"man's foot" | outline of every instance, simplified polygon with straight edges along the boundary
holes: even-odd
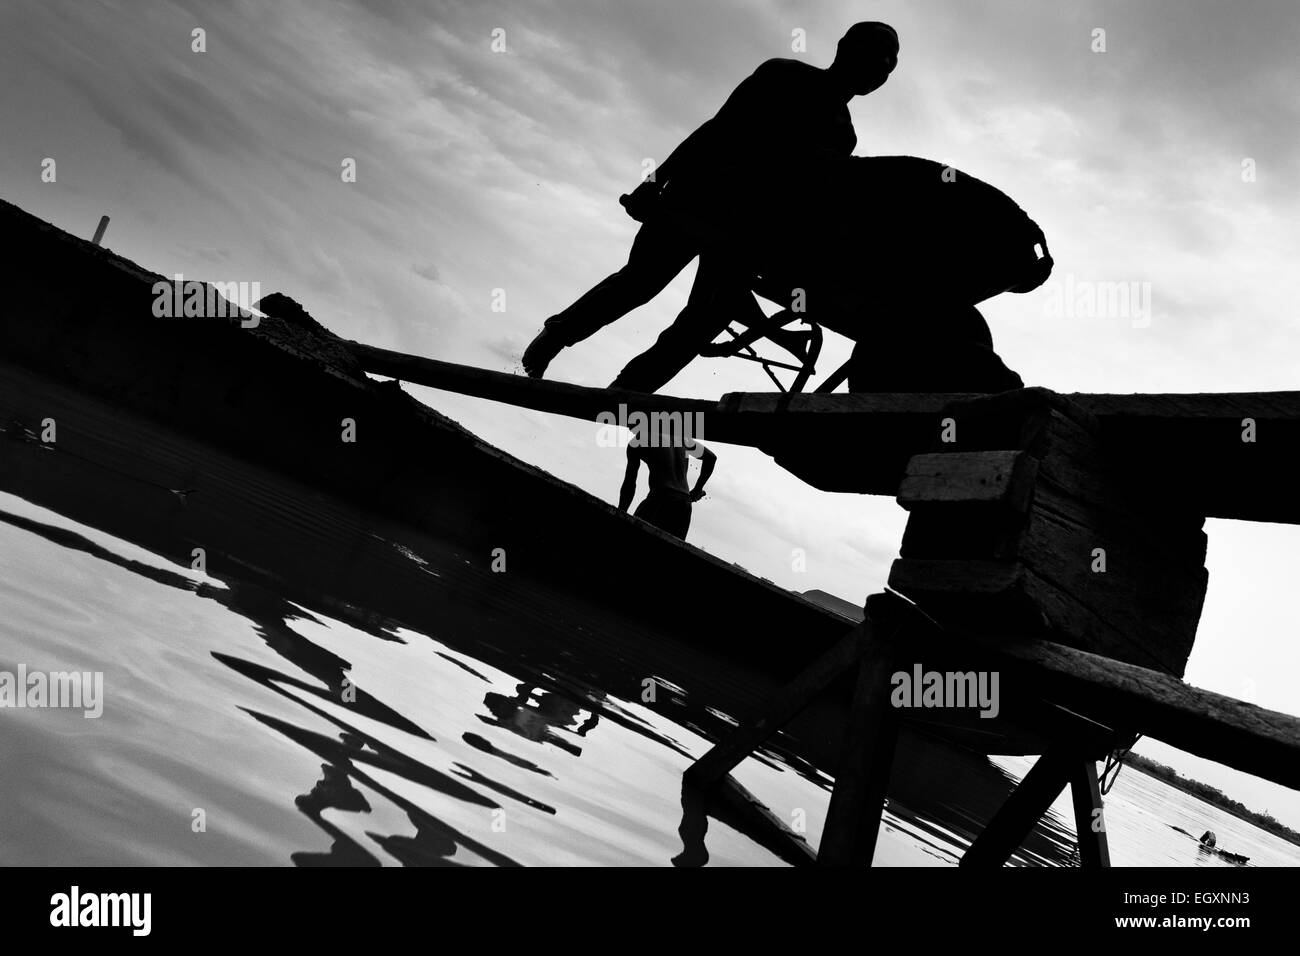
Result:
[[[558,341],[556,333],[547,326],[543,328],[524,351],[521,361],[525,372],[530,378],[542,378],[549,364],[565,345]]]

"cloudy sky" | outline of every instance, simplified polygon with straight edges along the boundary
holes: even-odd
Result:
[[[644,158],[661,159],[764,58],[787,56],[826,66],[845,27],[858,19],[886,19],[902,36],[899,67],[885,88],[852,104],[860,154],[920,154],[955,166],[1005,189],[1046,229],[1061,282],[1125,282],[1149,289],[1151,316],[1058,314],[1049,288],[985,303],[998,349],[1028,382],[1064,391],[1191,391],[1295,389],[1300,205],[1300,13],[1293,0],[1119,2],[667,0],[434,0],[203,0],[5,0],[0,7],[0,177],[4,198],[72,232],[89,236],[102,213],[113,217],[105,244],[151,269],[286,291],[341,336],[497,370],[517,370],[519,353],[543,320],[623,262],[635,228],[616,201],[638,181]],[[693,521],[692,542],[797,591],[818,587],[856,601],[883,586],[906,516],[890,500],[819,494],[751,450],[719,446],[720,467]],[[1290,594],[1300,543],[1296,528],[1210,522],[1210,594],[1188,680],[1291,713],[1300,712],[1300,615]],[[418,396],[498,445],[610,501],[616,497],[623,458],[595,444],[595,427],[416,388]],[[557,359],[553,377],[601,386],[657,335],[685,301],[693,265],[659,299]],[[1300,827],[1300,796],[1148,743],[1138,747]],[[771,387],[755,365],[700,359],[664,390],[697,398]],[[40,181],[44,158],[57,160],[57,183]],[[342,182],[341,163],[356,160],[356,183]],[[822,363],[832,369],[846,348],[835,342]],[[206,30],[206,53],[191,49],[194,29]],[[494,290],[505,290],[505,312],[492,311]],[[793,550],[807,552],[807,570],[794,570]],[[772,137],[798,134],[774,122]]]

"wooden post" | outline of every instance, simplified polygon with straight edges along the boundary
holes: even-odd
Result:
[[[840,767],[836,777],[826,823],[818,852],[818,864],[824,866],[870,865],[874,855],[898,733],[897,716],[890,704],[891,673],[894,667],[894,632],[890,627],[876,628],[866,643],[859,666],[857,684],[845,736]]]
[[[864,643],[872,633],[869,621],[863,621],[791,682],[779,691],[756,718],[743,723],[688,768],[685,775],[688,782],[698,787],[707,787],[717,783],[803,709],[824,689],[852,666],[862,656]]]
[[[91,242],[96,246],[100,245],[110,220],[108,215],[102,215]]]
[[[1074,766],[1075,755],[1062,750],[1052,750],[1042,755],[960,860],[960,867],[991,868],[1001,867],[1018,847],[1068,783]]]
[[[721,785],[728,801],[752,817],[758,803],[727,774],[856,663],[857,679],[827,819],[817,857],[819,866],[869,865],[874,854],[898,733],[898,719],[889,702],[896,636],[901,625],[897,597],[882,593],[867,601],[867,618],[781,690],[757,718],[740,726],[686,770],[686,786],[706,788]],[[762,810],[758,821],[767,830],[795,840],[771,815]],[[798,854],[806,853],[806,845],[792,848]]]
[[[1073,802],[1076,833],[1079,849],[1081,866],[1090,868],[1110,866],[1108,842],[1104,824],[1103,805],[1095,762],[1089,759],[1074,765],[1070,780]]]

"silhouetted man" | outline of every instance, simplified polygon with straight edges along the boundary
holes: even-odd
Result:
[[[635,512],[635,516],[685,541],[690,524],[692,505],[704,496],[704,487],[716,465],[716,455],[696,441],[686,448],[681,442],[673,443],[666,440],[654,442],[643,439],[630,442],[627,448],[627,464],[619,500],[619,510],[627,511],[635,495],[639,470],[642,463],[647,465],[649,489],[647,495]],[[693,489],[687,487],[688,456],[701,458],[701,470]]]
[[[629,214],[642,223],[625,266],[589,291],[570,307],[547,320],[542,331],[527,348],[521,361],[528,375],[540,378],[559,351],[584,339],[656,296],[702,249],[702,237],[675,217],[656,216],[662,197],[671,196],[673,209],[700,210],[702,222],[728,218],[728,211],[754,202],[766,179],[799,180],[801,157],[850,154],[857,143],[847,106],[854,96],[867,94],[882,86],[896,65],[899,48],[897,33],[885,23],[866,22],[853,25],[839,42],[833,64],[824,70],[796,60],[774,59],[765,62],[735,90],[715,116],[693,132],[643,184],[622,200]],[[651,351],[628,366],[616,381],[617,386],[651,392],[681,367],[680,355],[698,338],[686,319],[691,309],[709,307],[722,285],[702,265],[706,276],[692,302]]]

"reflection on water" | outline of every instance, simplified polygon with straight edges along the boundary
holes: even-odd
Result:
[[[17,498],[2,496],[3,602],[21,624],[0,642],[0,664],[10,669],[21,660],[59,670],[93,645],[93,659],[76,665],[105,671],[108,704],[99,722],[48,711],[6,711],[6,778],[0,786],[11,812],[0,826],[4,862],[293,862],[300,865],[428,865],[615,862],[665,862],[673,855],[681,768],[705,742],[630,702],[616,701],[566,675],[501,670],[484,661],[463,659],[430,637],[395,628],[372,634],[352,622],[306,610],[251,582],[231,579],[223,586],[142,556],[130,544],[80,529]],[[733,846],[712,851],[729,863],[764,862],[764,855],[737,834],[726,834]],[[168,764],[166,787],[142,804],[138,793],[156,764]],[[279,801],[293,807],[320,832],[315,838],[284,822]],[[47,750],[63,753],[59,773],[29,756]],[[192,833],[189,818],[196,807],[205,810],[207,832]],[[240,680],[235,684],[213,672],[214,665]],[[131,855],[116,855],[129,838]]]
[[[570,731],[574,737],[582,738],[598,724],[598,711],[591,710],[584,719],[579,719],[583,712],[581,705],[561,694],[545,691],[524,682],[517,687],[514,696],[490,692],[484,697],[484,705],[491,716],[479,716],[486,723],[503,728],[533,743],[548,743],[580,757],[581,747],[560,735],[557,731]]]
[[[731,720],[725,683],[671,658],[671,643],[637,631],[636,621],[534,583],[490,574],[456,545],[408,532],[212,456],[200,476],[187,475],[188,501],[167,491],[181,476],[136,454],[133,467],[150,470],[150,482],[103,466],[88,438],[79,461],[16,439],[3,444],[0,503],[0,669],[103,671],[106,703],[98,721],[64,710],[0,711],[0,861],[7,864],[586,865],[742,865],[782,863],[780,849],[758,843],[738,816],[682,791],[681,772]],[[901,747],[876,863],[892,865],[952,865],[1031,760],[988,759],[910,734]],[[1214,817],[1203,804],[1130,771],[1111,795],[1107,811],[1116,863],[1216,864],[1171,827],[1216,828],[1222,845],[1250,854],[1256,863],[1294,862],[1294,852],[1246,824]],[[743,765],[736,776],[774,812],[816,844],[828,802],[827,777],[778,747]],[[1073,839],[1064,801],[1015,858],[1018,863],[1069,865]],[[206,574],[183,562],[198,541],[207,549]],[[641,702],[648,668],[661,692],[653,705]]]

